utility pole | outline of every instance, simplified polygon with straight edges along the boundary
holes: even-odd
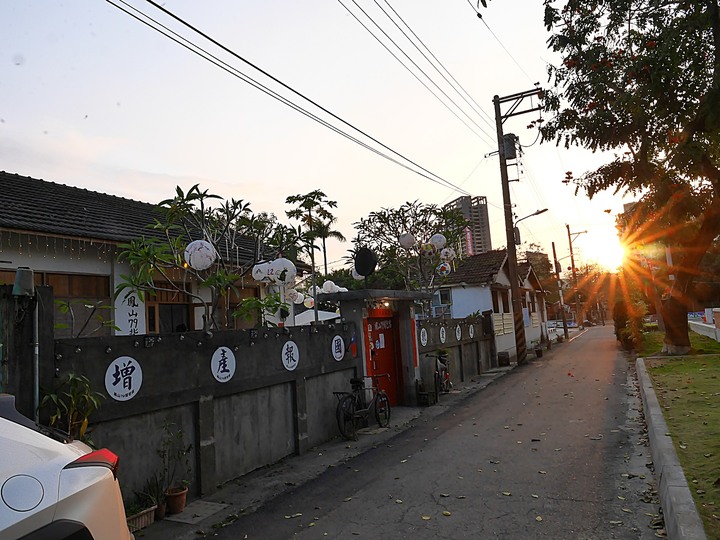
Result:
[[[508,260],[508,271],[510,282],[517,362],[519,366],[527,362],[527,349],[519,281],[518,277],[517,256],[515,242],[513,217],[507,168],[507,159],[514,159],[515,137],[509,134],[507,138],[512,140],[507,149],[513,153],[506,157],[506,137],[503,132],[503,122],[509,117],[534,111],[541,110],[540,105],[520,112],[516,111],[520,104],[525,98],[535,96],[542,97],[542,90],[536,87],[535,89],[518,93],[503,97],[495,95],[493,100],[495,113],[504,209]],[[501,103],[513,102],[507,113],[503,114],[501,110]]]
[[[563,325],[564,332],[564,336],[565,340],[569,340],[569,331],[567,326],[567,322],[564,307],[564,303],[561,279],[560,278],[560,269],[561,269],[559,261],[557,259],[556,250],[554,241],[552,242],[553,260],[554,265],[556,278],[558,286],[561,309],[561,314]]]
[[[576,315],[578,319],[578,328],[580,328],[582,324],[580,320],[580,310],[579,291],[579,287],[576,269],[574,260],[573,247],[573,234],[577,237],[581,234],[588,232],[586,231],[582,231],[577,233],[571,233],[569,224],[565,224],[567,229],[569,245],[573,280],[575,283],[575,293]]]

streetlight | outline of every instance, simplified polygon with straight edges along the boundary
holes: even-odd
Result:
[[[519,229],[517,225],[522,221],[531,217],[537,216],[549,210],[545,207],[544,209],[538,210],[533,213],[522,218],[516,221],[513,229],[514,239],[516,245],[520,245],[522,243],[520,237]]]

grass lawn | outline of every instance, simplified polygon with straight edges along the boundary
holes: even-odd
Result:
[[[646,365],[661,406],[677,452],[704,525],[707,538],[720,538],[720,354],[714,355],[654,358],[645,356]],[[691,332],[691,343],[694,350],[708,351],[720,344]],[[656,332],[645,335],[645,342],[651,351],[656,352],[662,347],[662,335]],[[711,344],[703,343],[703,339],[712,342]]]

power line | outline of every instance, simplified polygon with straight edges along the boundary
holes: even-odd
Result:
[[[140,10],[130,5],[123,0],[118,1],[148,19],[144,20],[110,0],[105,1],[142,23],[227,72],[277,100],[363,147],[388,160],[435,183],[448,187],[464,194],[468,193],[450,182],[426,169],[330,111],[257,66],[158,4],[151,0],[145,0],[150,4],[183,25],[291,92],[378,145],[408,163],[419,169],[419,171],[360,140],[307,110],[221,60],[190,40],[181,36],[158,21]],[[147,21],[152,21],[156,26]]]
[[[491,128],[495,127],[494,121],[468,92],[449,71],[445,66],[429,48],[423,41],[412,29],[398,12],[391,6],[387,0],[384,0],[385,4],[387,5],[403,24],[443,70],[462,91],[472,103],[472,105],[462,94],[437,68],[433,63],[402,30],[398,27],[408,39],[438,72],[458,93],[466,103],[475,109],[486,121]],[[377,0],[374,0],[380,9],[392,20],[392,19],[378,3]]]
[[[473,119],[412,59],[362,7],[358,4],[356,0],[351,0],[355,5],[392,44],[438,89],[463,115],[484,134],[492,140],[492,136],[481,126]],[[444,106],[478,137],[482,139],[482,136],[472,128],[454,111],[411,69],[384,43],[382,39],[373,32],[342,0],[337,0],[355,19],[371,35],[419,82]],[[484,139],[482,140],[491,147],[493,146]]]

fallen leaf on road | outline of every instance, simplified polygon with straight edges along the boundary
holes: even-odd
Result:
[[[395,503],[400,504],[404,503],[403,502],[401,499],[397,499],[396,498]]]
[[[622,508],[622,511],[628,513],[632,513],[632,510],[627,508]]]
[[[624,523],[621,521],[617,521],[611,520],[609,523],[612,525],[621,525]]]
[[[352,497],[346,497],[348,498],[344,499],[344,502],[348,502],[352,500]]]
[[[538,471],[539,474],[547,474],[547,472],[543,470]]]
[[[467,497],[463,495],[459,495],[455,497],[457,498],[455,499],[464,499]]]
[[[531,494],[532,499],[533,498],[537,498],[536,499],[540,497],[536,494]]]
[[[538,522],[542,522],[543,520],[544,519],[540,516],[536,516],[535,520]]]
[[[427,521],[431,519],[431,517],[429,516],[424,516],[426,515],[422,516],[422,520]]]
[[[442,514],[447,517],[451,516],[452,515],[451,512],[446,510],[445,512],[444,510]]]
[[[503,490],[502,495],[507,496],[511,496],[511,492],[505,491],[504,492]]]
[[[449,497],[450,495],[446,493],[441,493],[440,496],[443,497]]]

